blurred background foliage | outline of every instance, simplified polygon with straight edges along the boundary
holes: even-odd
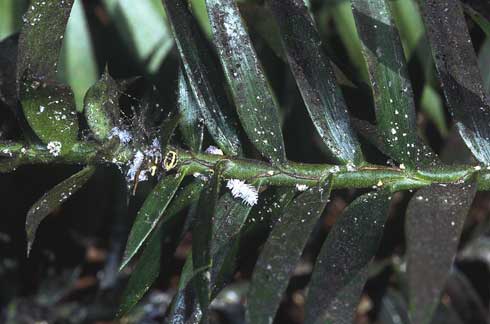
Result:
[[[46,219],[37,236],[37,248],[26,260],[24,224],[26,211],[45,191],[77,171],[77,167],[47,166],[28,166],[10,174],[0,174],[0,323],[112,323],[119,304],[118,297],[127,282],[129,271],[118,273],[119,259],[133,219],[154,183],[145,181],[128,204],[124,192],[125,182],[117,168],[101,168],[83,189]],[[156,102],[169,111],[177,101],[178,56],[161,0],[76,0],[65,33],[58,77],[72,86],[79,112],[86,92],[107,67],[113,77],[120,80],[141,76],[158,85],[160,96]],[[480,192],[476,197],[466,221],[458,255],[432,323],[488,323],[490,300],[490,193]],[[473,159],[455,131],[443,102],[420,15],[412,0],[392,0],[392,7],[404,48],[415,96],[419,134],[447,161],[468,162]],[[257,51],[281,106],[280,113],[288,157],[293,161],[324,162],[330,160],[315,131],[285,60],[285,56],[277,35],[278,31],[260,0],[241,0],[239,5]],[[356,323],[407,323],[404,215],[411,192],[395,194],[379,250],[357,310]],[[335,72],[352,116],[364,120],[375,121],[370,93],[365,84],[368,76],[349,1],[339,0],[328,1],[310,0],[308,5],[316,20],[328,56],[335,64]],[[186,224],[181,221],[162,241],[161,273],[149,292],[133,311],[122,319],[121,323],[161,323],[176,290],[180,273],[190,249],[190,235],[185,233]],[[312,270],[313,262],[327,233],[341,212],[362,191],[356,190],[336,190],[320,221],[316,226],[293,276],[276,318],[276,323],[301,323],[303,317],[304,291]],[[267,236],[259,230],[251,233],[240,250],[238,268],[233,281],[212,304],[212,321],[218,323],[244,323],[244,297],[260,247]],[[467,7],[466,16],[486,87],[490,92],[490,31],[488,21]],[[29,4],[27,0],[0,0],[0,39],[15,38],[22,24],[22,16]],[[2,106],[0,110],[0,139],[10,139],[19,136],[14,114]],[[133,97],[141,97],[148,89],[148,82],[135,78],[128,86],[123,108],[130,112]],[[193,11],[204,34],[209,38],[211,33],[203,0],[192,0]],[[386,159],[371,147],[362,142],[364,151],[371,161],[384,164]],[[261,209],[254,210],[258,220]],[[180,214],[193,213],[192,208]]]

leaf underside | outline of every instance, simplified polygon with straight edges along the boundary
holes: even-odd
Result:
[[[288,206],[284,213],[276,222],[255,266],[247,300],[246,316],[249,323],[272,323],[274,317],[293,271],[299,260],[309,236],[321,215],[329,199],[332,182],[328,181],[322,188],[312,188],[296,197]]]
[[[433,313],[437,305],[456,252],[466,216],[476,192],[475,183],[463,184],[449,184],[445,185],[435,184],[417,191],[408,205],[406,217],[407,257],[407,267],[410,304],[410,312],[413,323],[429,323]]]
[[[389,188],[360,196],[347,207],[328,235],[317,258],[315,266],[309,286],[309,290],[305,306],[305,322],[310,323],[352,323],[362,290],[368,277],[368,266],[375,255],[382,236],[391,200],[391,193]]]

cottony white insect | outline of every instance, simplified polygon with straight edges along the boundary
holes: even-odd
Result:
[[[56,157],[57,156],[59,155],[62,147],[62,143],[58,141],[52,141],[47,144],[47,148],[50,154],[51,154]]]
[[[248,184],[241,180],[235,179],[230,179],[227,183],[226,187],[231,190],[233,197],[242,199],[244,202],[250,206],[256,205],[258,201],[258,192],[256,188]]]
[[[115,127],[111,129],[111,130],[108,138],[111,139],[114,137],[118,137],[120,141],[122,144],[126,144],[130,142],[133,138],[132,134],[129,131],[122,129],[118,128],[120,127]]]
[[[223,151],[220,149],[214,146],[209,146],[205,151],[205,153],[215,155],[223,155]]]
[[[304,184],[296,184],[295,186],[298,191],[303,192],[307,190],[308,188],[308,186]]]
[[[137,151],[130,165],[129,169],[127,173],[127,180],[131,182],[134,181],[135,178],[143,163],[145,158],[144,154],[140,151]],[[146,181],[148,178],[147,174],[148,170],[141,170],[138,176],[138,181]]]

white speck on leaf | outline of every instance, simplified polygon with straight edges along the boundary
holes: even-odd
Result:
[[[209,146],[205,151],[205,153],[215,155],[223,155],[223,151],[220,149],[214,146]]]
[[[58,141],[52,141],[47,144],[47,148],[50,154],[51,154],[56,157],[57,156],[59,155],[62,147],[62,143]]]
[[[119,140],[122,144],[126,144],[130,142],[133,138],[132,134],[128,131],[123,129],[118,128],[120,127],[115,127],[111,129],[111,130],[108,138],[111,139],[115,137],[119,138]]]
[[[308,186],[304,184],[296,184],[296,189],[301,192],[303,192],[307,190],[308,188]]]

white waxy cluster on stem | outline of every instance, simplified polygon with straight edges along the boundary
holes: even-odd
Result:
[[[56,157],[57,156],[60,154],[62,146],[62,143],[58,141],[52,141],[47,144],[47,148],[50,154],[51,154]]]
[[[248,184],[241,180],[235,179],[230,179],[227,183],[226,187],[231,190],[233,197],[242,199],[244,202],[250,206],[256,205],[258,201],[258,192],[256,188]]]
[[[109,139],[112,139],[113,137],[117,137],[122,144],[128,144],[133,138],[132,134],[127,130],[119,128],[120,127],[116,127],[112,128],[109,135]]]

